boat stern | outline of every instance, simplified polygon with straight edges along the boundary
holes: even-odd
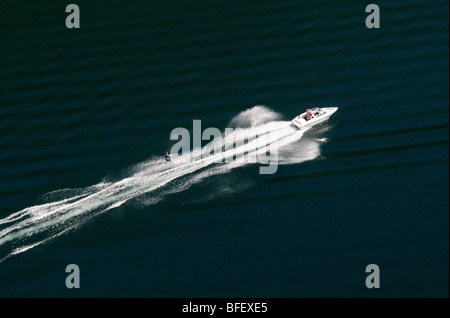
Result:
[[[302,129],[303,127],[306,122],[307,121],[300,116],[302,115],[300,115],[296,117],[290,122],[299,129]]]

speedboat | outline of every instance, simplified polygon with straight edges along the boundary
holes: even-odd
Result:
[[[292,124],[296,126],[297,128],[302,129],[310,128],[311,127],[326,120],[334,113],[339,109],[335,107],[320,108],[316,107],[308,110],[305,112],[299,115],[292,120]]]

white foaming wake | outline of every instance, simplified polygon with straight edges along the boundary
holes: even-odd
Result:
[[[210,176],[229,172],[231,169],[248,164],[246,157],[253,155],[259,156],[266,152],[267,147],[276,143],[278,147],[278,164],[291,164],[313,159],[321,153],[317,142],[311,141],[300,149],[292,148],[293,143],[302,138],[303,132],[290,125],[289,121],[273,121],[279,118],[278,114],[262,106],[256,106],[241,113],[232,120],[230,124],[245,123],[249,124],[249,128],[239,128],[224,137],[224,143],[236,144],[233,148],[195,160],[191,158],[200,152],[210,153],[218,141],[214,140],[201,149],[195,149],[189,153],[173,157],[174,163],[167,163],[159,157],[151,159],[134,167],[130,173],[130,176],[116,182],[102,182],[96,185],[82,189],[71,190],[71,197],[57,200],[47,203],[26,208],[0,220],[0,262],[9,257],[24,252],[49,241],[81,226],[92,218],[117,207],[133,199],[141,197],[146,194],[147,199],[140,204],[155,204],[171,193],[182,191]],[[163,191],[154,191],[161,188],[178,179],[177,185]],[[45,196],[50,200],[65,190],[59,190]],[[264,135],[268,138],[257,138]],[[259,162],[255,167],[260,166]]]
[[[277,120],[281,118],[281,115],[275,112],[263,105],[258,105],[244,111],[239,114],[232,119],[229,124],[229,127],[236,128],[244,128],[255,127],[263,124],[269,122]]]

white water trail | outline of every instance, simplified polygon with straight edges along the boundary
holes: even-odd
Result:
[[[266,151],[266,147],[275,144],[281,149],[285,149],[302,138],[304,132],[292,127],[289,121],[273,121],[279,118],[278,114],[262,106],[256,106],[245,111],[234,118],[230,124],[242,124],[250,127],[236,129],[230,134],[225,136],[222,142],[236,144],[233,148],[193,161],[191,155],[203,149],[195,149],[190,153],[172,157],[175,163],[167,163],[162,158],[152,159],[136,166],[130,176],[116,182],[105,182],[73,192],[71,197],[47,203],[26,208],[0,220],[0,262],[13,255],[19,254],[51,240],[79,227],[92,218],[117,207],[131,200],[152,192],[167,185],[177,179],[182,179],[182,183],[162,193],[155,194],[154,198],[146,201],[147,204],[155,204],[168,194],[185,190],[194,184],[210,176],[228,172],[232,169],[248,164],[247,158],[253,155],[259,157]],[[275,164],[292,163],[313,159],[319,155],[320,151],[317,143],[312,142],[308,151],[291,152],[287,160],[281,155]],[[214,148],[216,141],[214,140],[202,148],[208,152]],[[257,138],[265,134],[266,138]],[[51,192],[46,198],[52,198]],[[254,169],[259,169],[257,164]],[[244,139],[247,143],[243,144]]]

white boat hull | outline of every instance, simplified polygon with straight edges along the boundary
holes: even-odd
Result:
[[[313,126],[323,122],[329,119],[331,115],[335,113],[338,109],[337,107],[329,107],[325,108],[313,108],[312,110],[315,115],[315,113],[319,114],[315,117],[308,120],[305,119],[306,113],[306,112],[303,113],[299,115],[292,120],[292,124],[296,126],[297,128],[302,129],[310,128]]]

